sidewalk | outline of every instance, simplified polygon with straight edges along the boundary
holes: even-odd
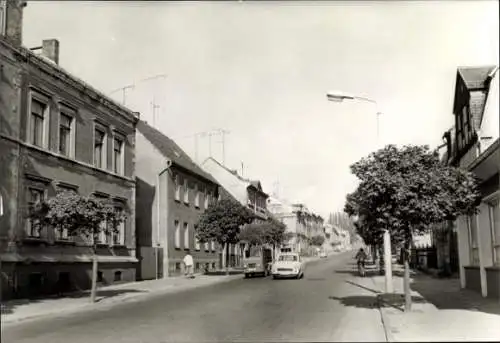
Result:
[[[216,276],[196,275],[195,279],[189,279],[185,277],[173,277],[165,279],[142,281],[102,287],[98,289],[97,303],[90,303],[88,291],[69,294],[62,298],[54,298],[35,300],[13,300],[2,303],[2,326],[19,322],[58,314],[97,310],[106,308],[118,303],[141,300],[148,296],[177,292],[229,281],[242,278],[242,275]]]
[[[410,275],[412,295],[412,311],[404,314],[403,267],[396,264],[393,267],[393,280],[394,294],[388,295],[383,293],[385,288],[385,277],[371,273],[371,280],[378,295],[380,309],[388,341],[396,342],[403,341],[500,341],[500,303],[496,300],[483,298],[480,294],[467,290],[460,290],[459,279],[439,279],[423,273],[412,271]]]

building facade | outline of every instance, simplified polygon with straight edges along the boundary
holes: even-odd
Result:
[[[215,269],[219,261],[219,249],[215,242],[200,244],[195,240],[195,228],[201,214],[207,209],[210,204],[218,199],[219,194],[217,181],[210,175],[201,169],[176,143],[156,129],[141,121],[137,125],[136,140],[137,162],[136,166],[137,186],[136,218],[137,238],[140,262],[139,267],[139,278],[144,279],[160,278],[175,275],[179,275],[182,271],[182,261],[187,250],[193,256],[195,272]]]
[[[477,215],[460,217],[456,223],[458,240],[460,281],[462,287],[478,291],[485,297],[500,298],[500,230],[499,179],[500,161],[499,138],[498,67],[490,66],[474,67],[459,68],[457,73],[455,95],[453,110],[455,117],[455,137],[449,137],[448,143],[449,149],[453,151],[449,162],[473,172],[479,180],[482,199]],[[457,148],[450,149],[453,143]]]
[[[293,252],[305,255],[315,255],[315,248],[310,243],[310,239],[314,236],[325,236],[325,232],[324,221],[322,217],[313,213],[303,204],[290,204],[285,200],[279,199],[275,197],[268,198],[268,210],[287,227],[286,232],[290,234],[290,239],[286,242],[280,248],[282,252]]]
[[[98,283],[102,285],[135,280],[135,185],[134,166],[135,126],[138,120],[138,115],[117,104],[87,84],[67,72],[58,65],[59,43],[55,40],[43,41],[40,56],[22,46],[22,13],[25,3],[21,1],[8,1],[4,3],[5,34],[0,36],[0,148],[0,192],[3,198],[3,214],[0,218],[0,226],[2,273],[2,296],[6,298],[35,296],[89,288],[91,284],[92,241],[83,237],[69,237],[67,231],[46,227],[39,229],[28,217],[32,205],[56,195],[59,191],[68,191],[112,200],[118,208],[129,210],[128,218],[113,236],[99,236],[97,253],[99,262]]]
[[[269,196],[263,190],[260,181],[247,179],[239,175],[236,170],[231,170],[213,158],[211,157],[205,160],[202,165],[203,169],[215,178],[220,186],[220,190],[221,197],[229,197],[251,210],[254,214],[254,222],[258,223],[268,220],[267,201]],[[241,266],[243,258],[244,251],[246,247],[244,244],[230,244],[229,251],[229,256],[230,266]],[[222,267],[225,256],[225,251],[220,258],[220,266]]]

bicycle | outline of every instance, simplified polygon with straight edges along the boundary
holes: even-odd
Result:
[[[365,268],[364,263],[365,265],[364,261],[358,261],[358,274],[362,277],[366,276],[365,275]]]

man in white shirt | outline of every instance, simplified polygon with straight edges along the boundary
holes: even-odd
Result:
[[[193,273],[193,258],[190,253],[191,252],[187,251],[183,261],[185,268],[185,275],[190,278],[194,278]]]

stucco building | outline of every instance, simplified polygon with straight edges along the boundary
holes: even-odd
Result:
[[[139,250],[139,278],[144,279],[173,275],[177,275],[182,272],[182,260],[185,255],[185,251],[189,250],[194,260],[195,272],[216,268],[219,262],[219,250],[215,242],[200,244],[195,239],[195,228],[200,216],[209,205],[218,199],[219,193],[217,181],[194,162],[175,142],[159,131],[141,120],[137,125],[136,138],[137,161],[136,165],[137,187],[136,217],[137,239]]]
[[[219,191],[222,197],[230,197],[249,209],[254,213],[254,222],[263,222],[268,219],[267,204],[268,195],[264,192],[260,181],[247,179],[238,174],[236,170],[231,170],[210,156],[202,164],[203,169],[215,178],[220,186]],[[229,248],[229,256],[230,266],[239,266],[242,262],[245,244],[231,244]],[[226,261],[224,253],[221,257],[220,267],[222,267],[222,261]]]
[[[492,66],[482,67],[460,67],[457,72],[453,110],[455,118],[455,129],[452,134],[447,134],[449,157],[449,162],[473,172],[480,181],[480,189],[482,196],[482,201],[477,215],[459,218],[456,223],[458,239],[460,283],[462,287],[478,291],[484,296],[500,298],[500,227],[499,180],[500,160],[499,137],[500,126],[499,121],[498,67]]]
[[[28,217],[31,206],[62,191],[68,191],[111,199],[118,208],[130,210],[128,218],[119,228],[116,234],[98,237],[99,285],[135,280],[135,184],[134,165],[135,127],[139,116],[116,103],[86,83],[72,75],[58,65],[59,45],[57,40],[43,40],[39,55],[22,45],[22,15],[25,1],[5,1],[3,10],[5,29],[0,37],[0,191],[3,198],[3,214],[0,218],[2,277],[2,292],[4,297],[24,297],[89,288],[91,281],[92,241],[83,237],[69,237],[67,231],[46,227],[39,229]]]

